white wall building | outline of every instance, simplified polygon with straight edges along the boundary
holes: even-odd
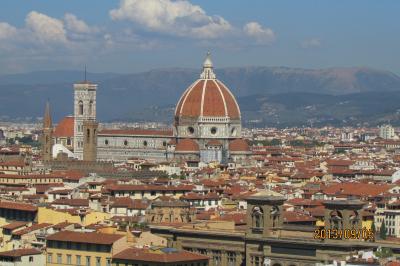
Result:
[[[383,139],[397,139],[397,137],[395,133],[394,128],[390,125],[383,125],[379,127],[379,137]]]

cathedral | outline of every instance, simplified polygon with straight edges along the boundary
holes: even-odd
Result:
[[[241,115],[239,106],[233,94],[215,75],[211,58],[208,52],[199,78],[190,85],[182,94],[176,105],[173,125],[169,130],[147,129],[99,129],[96,114],[96,95],[98,86],[86,80],[82,82],[74,84],[74,115],[63,118],[55,128],[52,127],[49,106],[46,106],[43,128],[43,160],[50,160],[62,157],[71,159],[87,161],[111,161],[118,162],[125,161],[131,158],[138,158],[156,162],[174,161],[181,162],[201,162],[205,163],[214,162],[224,163],[233,162],[243,162],[248,159],[250,152],[247,142],[241,138]]]

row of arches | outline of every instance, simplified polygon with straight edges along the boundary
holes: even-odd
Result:
[[[252,215],[251,213],[252,219],[252,227],[256,229],[262,229],[264,226],[264,213],[263,208],[259,207],[260,206],[255,206],[252,211]],[[279,212],[279,208],[276,206],[272,206],[272,207],[269,212],[272,227],[274,227],[278,225],[278,219],[280,214]]]
[[[330,212],[329,216],[330,220],[330,228],[333,229],[343,229],[344,225],[343,216],[342,212],[337,210],[333,210],[335,211]],[[357,226],[359,222],[360,218],[359,213],[356,211],[352,211],[349,215],[348,219],[350,220],[348,221],[351,228],[351,229],[355,229]]]

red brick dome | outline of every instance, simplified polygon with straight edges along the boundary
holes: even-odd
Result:
[[[246,141],[242,139],[237,139],[230,141],[229,146],[229,150],[232,152],[246,152],[250,151],[249,145],[248,145],[247,141]]]
[[[54,136],[57,137],[74,137],[74,117],[70,116],[67,116],[62,119],[55,128],[54,132]]]
[[[181,139],[177,144],[175,150],[177,152],[198,152],[200,151],[198,143],[194,140],[190,139]]]
[[[205,117],[228,117],[232,119],[240,119],[240,111],[239,106],[235,98],[228,88],[220,81],[216,79],[213,69],[209,54],[203,65],[203,71],[199,79],[192,84],[183,94],[179,100],[175,112],[175,117],[185,117],[194,118],[202,116]]]

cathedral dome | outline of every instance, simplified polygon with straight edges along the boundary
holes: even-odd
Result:
[[[213,71],[213,67],[209,52],[203,66],[203,71],[200,76],[200,79],[196,80],[192,85],[188,87],[181,97],[176,107],[175,114],[176,118],[186,117],[187,118],[210,117],[221,117],[239,120],[241,116],[239,106],[235,98],[229,89],[220,81],[216,77]]]

